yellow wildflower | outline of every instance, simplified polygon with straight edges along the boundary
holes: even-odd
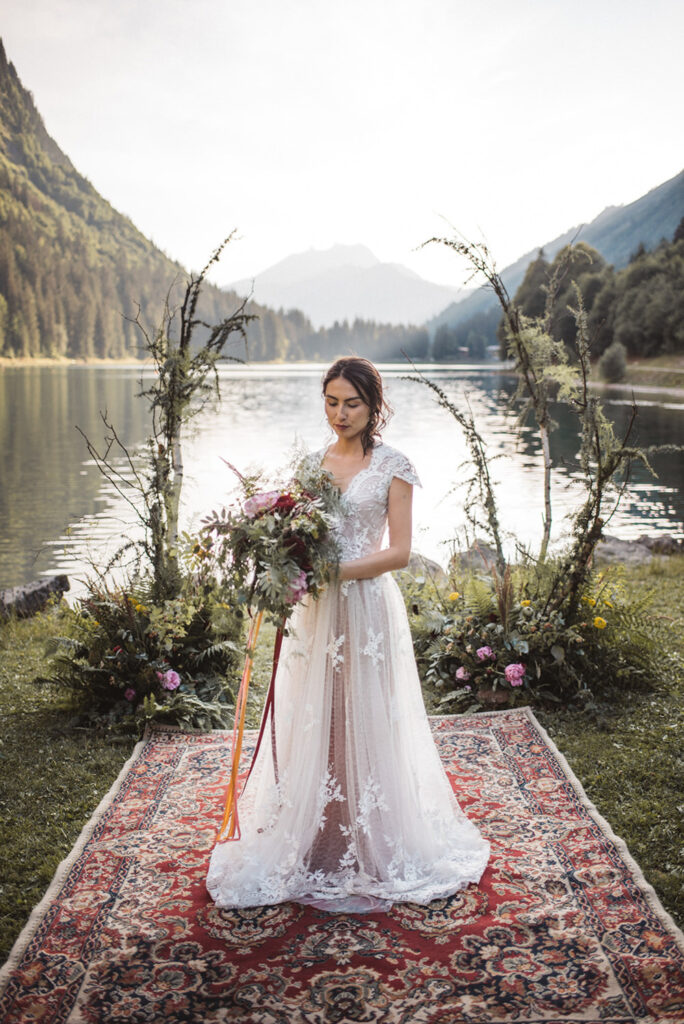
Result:
[[[449,600],[451,601],[455,601],[460,597],[460,593],[456,591],[454,591],[449,594]]]
[[[520,601],[521,608],[522,607],[529,607],[531,603],[531,600],[527,599]]]
[[[608,625],[605,619],[599,616],[596,616],[593,621],[594,627],[598,629],[603,629]]]
[[[597,604],[595,599],[590,597],[584,596],[581,600],[586,603],[591,607],[593,607]]]
[[[612,603],[608,600],[605,600],[604,598],[603,605],[611,609],[614,607]]]

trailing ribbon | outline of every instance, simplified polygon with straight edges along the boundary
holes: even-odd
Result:
[[[245,784],[249,779],[259,751],[267,720],[270,716],[272,755],[276,785],[278,781],[278,768],[275,725],[275,683],[283,637],[283,626],[281,625],[277,630],[274,648],[273,665],[271,679],[264,707],[260,730],[250,767],[246,775]]]
[[[237,697],[232,742],[232,756],[231,771],[226,801],[224,817],[217,836],[217,842],[240,838],[237,804],[237,789],[248,692],[253,662],[254,649],[264,612],[259,612],[251,624],[247,642],[247,652],[240,686]]]
[[[247,644],[247,651],[240,688],[237,696],[232,746],[231,772],[226,801],[224,817],[217,836],[217,842],[238,840],[241,836],[238,811],[238,783],[244,780],[242,790],[250,776],[257,758],[267,722],[270,718],[273,763],[276,783],[278,779],[278,768],[275,725],[275,682],[282,644],[284,623],[278,628],[275,641],[272,673],[263,713],[258,739],[248,771],[240,774],[239,769],[242,747],[247,698],[253,662],[254,651],[264,612],[259,612],[251,624]]]

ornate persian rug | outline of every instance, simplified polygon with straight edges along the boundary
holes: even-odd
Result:
[[[613,1024],[684,1021],[684,937],[666,914],[624,846],[590,804],[567,765],[528,709],[432,719],[435,739],[462,806],[492,842],[492,859],[480,885],[425,907],[405,903],[377,916],[331,915],[292,903],[232,911],[217,911],[203,888],[208,860],[223,810],[231,735],[154,731],[138,746],[21,935],[1,976],[0,1017],[4,1024],[74,1022],[117,1024],[239,1021],[248,1024],[456,1024],[494,1022]]]

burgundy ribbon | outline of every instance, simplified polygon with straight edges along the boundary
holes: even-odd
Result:
[[[275,714],[275,683],[283,637],[283,623],[277,630],[274,648],[273,665],[270,683],[264,707],[260,730],[251,763],[242,788],[243,792],[255,765],[267,722],[270,717],[272,751],[275,779],[278,783],[278,767],[276,743]]]

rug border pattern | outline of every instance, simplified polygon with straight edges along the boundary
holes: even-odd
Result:
[[[121,791],[129,773],[140,758],[151,739],[162,735],[231,736],[232,730],[213,730],[207,734],[175,726],[153,726],[146,728],[141,740],[137,742],[110,789],[101,800],[84,826],[72,850],[59,864],[52,880],[40,902],[33,909],[26,924],[17,938],[4,965],[0,966],[0,996],[4,994],[12,974],[48,913],[51,903],[63,886],[72,868],[82,854],[102,819]],[[626,842],[614,832],[609,822],[604,818],[590,799],[568,762],[528,705],[520,708],[483,712],[476,715],[447,715],[429,716],[432,722],[465,721],[469,718],[482,722],[502,717],[526,719],[537,732],[556,760],[578,799],[607,840],[616,847],[635,882],[651,909],[671,934],[680,951],[684,954],[684,934],[664,907],[651,884],[646,880],[640,867],[629,851]]]

